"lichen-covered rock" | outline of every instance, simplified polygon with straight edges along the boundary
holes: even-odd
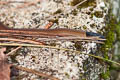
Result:
[[[100,33],[104,33],[102,32],[105,26],[105,17],[107,14],[108,9],[105,5],[105,3],[101,0],[89,0],[83,3],[79,6],[76,9],[72,10],[71,9],[83,0],[40,0],[40,2],[37,2],[38,1],[34,2],[34,5],[27,5],[22,8],[17,7],[23,5],[23,3],[10,3],[6,5],[0,5],[0,12],[1,16],[0,17],[0,21],[2,21],[6,24],[9,24],[9,27],[20,28],[44,28],[45,25],[51,21],[54,23],[52,27],[53,28],[67,28],[88,31]],[[87,55],[68,51],[54,49],[48,48],[39,48],[27,47],[28,51],[24,57],[23,52],[21,52],[16,56],[16,60],[17,60],[19,65],[30,68],[35,69],[44,73],[46,73],[56,77],[60,79],[61,80],[83,80],[83,79],[87,80],[91,80],[100,79],[100,75],[99,75],[104,68],[96,59],[92,58]],[[91,50],[95,55],[96,53],[97,47],[96,43],[92,42],[91,43],[85,42],[79,42],[61,41],[57,41],[55,42],[48,42],[48,44],[55,44],[55,47],[62,48],[66,48],[74,50],[78,50],[82,53],[90,54]],[[20,71],[20,75],[24,74],[28,74],[28,76],[21,79],[24,80],[34,79],[37,80],[43,80],[39,77],[34,75],[35,74],[30,74]],[[27,2],[27,1],[31,2],[34,0],[21,0]],[[54,18],[55,15],[59,15],[55,17]]]

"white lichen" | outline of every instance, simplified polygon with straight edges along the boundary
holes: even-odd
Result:
[[[58,24],[56,23],[51,27],[54,28],[62,28],[79,29],[77,30],[81,29],[85,31],[97,32],[101,30],[105,25],[104,20],[104,18],[106,14],[107,13],[103,12],[103,17],[101,18],[95,17],[97,16],[93,15],[92,19],[90,14],[87,14],[87,12],[94,13],[97,11],[102,11],[104,10],[100,7],[105,7],[105,6],[104,2],[100,0],[96,0],[97,6],[95,7],[91,6],[86,8],[76,9],[77,13],[76,15],[72,14],[72,12],[68,14],[66,14],[68,10],[74,7],[69,4],[72,0],[61,0],[62,3],[57,3],[53,1],[55,0],[41,0],[41,2],[42,3],[38,4],[36,2],[37,6],[34,5],[19,9],[15,9],[16,6],[19,6],[14,3],[11,3],[15,6],[14,7],[9,5],[9,7],[7,7],[4,5],[0,5],[0,9],[1,7],[0,13],[6,15],[4,16],[0,16],[0,20],[5,22],[6,23],[11,25],[8,27],[21,28],[34,28],[39,25],[39,28],[44,28],[44,27],[49,21],[45,19],[48,17],[54,16],[56,11],[60,9],[62,11],[63,15],[59,15],[60,17],[54,19],[58,19]],[[28,49],[32,50],[25,55],[27,56],[19,55],[16,58],[17,62],[18,60],[19,65],[40,71],[42,69],[44,73],[51,74],[56,77],[62,80],[78,80],[80,75],[81,74],[85,72],[83,68],[83,62],[90,57],[88,55],[80,54],[72,52],[61,50],[46,48],[33,48],[29,47]],[[55,43],[57,48],[66,48],[74,50],[76,49],[75,44],[75,43],[68,41],[59,41]],[[89,54],[91,52],[91,48],[94,49],[96,49],[96,43],[85,43],[83,42],[81,46],[85,49],[84,50],[80,52]],[[25,78],[21,79],[24,80],[33,79],[37,80],[37,78],[35,75],[31,74],[29,74],[29,76]],[[20,74],[26,74],[26,73],[21,71]],[[93,8],[93,11],[90,11],[91,8]],[[95,24],[94,26],[90,26],[93,24]],[[7,13],[5,12],[8,10],[9,10]],[[26,0],[21,0],[24,1],[28,1]],[[86,29],[84,27],[85,25]],[[18,4],[21,5],[23,4]],[[16,10],[11,10],[14,9]],[[30,0],[32,1],[34,0]]]

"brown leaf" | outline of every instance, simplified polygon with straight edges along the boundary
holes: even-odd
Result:
[[[6,48],[1,48],[0,51],[0,80],[10,80],[10,67],[11,65],[7,63],[7,57],[4,53],[5,50],[6,52]]]

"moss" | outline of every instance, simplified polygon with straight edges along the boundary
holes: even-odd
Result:
[[[77,7],[80,8],[85,8],[89,6],[96,6],[96,0],[89,0],[83,3],[79,6]],[[84,0],[74,0],[72,1],[71,1],[70,5],[73,6],[74,6],[83,1]]]
[[[50,46],[56,46],[56,44],[54,43],[50,43]]]
[[[12,55],[10,55],[10,58],[13,63],[17,63],[16,56],[20,55],[19,54],[19,50],[16,51],[18,52],[16,52]],[[10,50],[12,50],[17,47],[7,47],[7,49],[5,53],[8,53],[12,51]]]
[[[107,41],[106,39],[104,47],[105,49],[103,50],[108,51],[108,49],[113,48],[113,44],[115,40],[115,31],[114,33],[115,29],[113,28],[115,28],[113,24],[112,26],[112,23],[106,26],[107,27],[106,30],[106,34],[105,34]]]
[[[110,78],[110,76],[109,67],[106,72],[102,71],[104,72],[99,75],[101,75],[101,79],[102,78],[105,80]]]
[[[83,0],[74,0],[72,1],[71,1],[70,5],[73,6],[74,6],[81,2]]]
[[[109,22],[108,20],[106,27],[105,25],[105,29],[104,32],[105,30],[104,35],[106,38],[105,44],[102,46],[103,53],[108,53],[109,50],[113,48],[113,45],[116,39],[115,38],[116,33],[115,35],[116,23],[115,25],[116,21],[115,18],[111,15],[110,14],[108,15],[110,18]]]
[[[116,27],[115,31],[117,35],[116,36],[117,40],[120,41],[120,21],[116,26]]]
[[[53,19],[49,20],[49,22],[52,22],[58,24],[58,19]]]
[[[52,14],[58,14],[62,12],[61,8],[60,10],[59,8],[57,11]]]
[[[90,18],[93,18],[94,14],[92,12],[90,15]]]
[[[14,63],[18,63],[18,60],[17,62],[16,58],[19,54],[19,52],[18,52],[14,53],[14,54],[10,56],[12,62]]]
[[[92,12],[94,8],[93,8],[88,9]]]
[[[115,64],[113,64],[110,66],[110,70],[113,70],[120,71],[120,66]],[[117,55],[119,58],[120,60],[120,55]]]
[[[87,26],[83,26],[83,29],[86,30],[87,30]]]
[[[103,16],[103,12],[101,11],[96,11],[95,13],[94,11],[94,16],[99,17],[97,18],[102,18]]]
[[[65,76],[69,78],[70,76],[66,71],[65,74],[64,72]]]
[[[111,51],[114,47],[114,44],[116,40],[116,36],[115,38],[116,33],[114,32],[120,33],[116,31],[118,30],[116,30],[117,28],[116,23],[116,19],[112,14],[108,14],[107,17],[108,18],[110,19],[108,20],[107,20],[106,24],[107,24],[105,27],[104,32],[105,30],[104,35],[106,38],[105,44],[101,46],[101,50],[99,50],[103,52],[100,52],[104,54],[103,55],[105,59],[109,59],[110,53],[111,55]],[[107,70],[102,72],[101,75],[102,78],[106,80],[106,79],[110,78],[110,66],[112,65],[105,65],[107,69]]]
[[[90,14],[92,19],[94,15],[95,16],[98,18],[102,18],[103,16],[103,12],[101,11],[97,11],[95,12]]]
[[[81,50],[82,49],[82,45],[81,42],[77,41],[74,46],[75,46],[76,50]]]
[[[90,15],[92,13],[90,12],[86,12],[86,14]]]
[[[78,11],[77,13],[77,10],[73,10],[72,13],[73,15],[77,15]]]
[[[113,45],[112,45],[115,39],[115,33],[112,31],[108,32],[108,35],[106,37],[107,39],[105,43],[106,45],[105,44],[106,49],[114,48],[113,47]]]
[[[95,28],[97,26],[94,24],[95,23],[91,24],[90,25],[91,28]]]

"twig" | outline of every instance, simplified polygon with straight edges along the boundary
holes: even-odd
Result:
[[[25,44],[18,44],[14,43],[10,44],[4,43],[0,43],[1,46],[20,46],[33,47],[39,47],[50,48],[64,50],[71,51],[79,54],[83,54],[94,57],[95,58],[105,61],[116,64],[120,66],[120,63],[107,59],[104,58],[99,56],[91,55],[93,54],[82,53],[79,51],[69,49],[63,48],[59,48],[52,46],[41,45],[37,45]]]
[[[2,5],[13,3],[24,3],[24,4],[17,7],[18,8],[24,8],[26,6],[34,5],[40,1],[41,0],[37,0],[35,1],[30,2],[26,1],[28,2],[24,1],[0,1],[0,4],[4,4]]]
[[[68,41],[66,40],[71,41],[79,41],[83,42],[81,41],[88,42],[92,42],[99,43],[103,44],[106,39],[103,39],[96,37],[95,41],[94,38],[90,38],[82,37],[52,37],[54,38],[48,37],[50,38],[39,38],[40,41],[59,41],[57,40],[64,41]]]
[[[24,39],[25,40],[20,39],[10,38],[0,38],[0,41],[11,41],[22,42],[26,43],[39,44],[43,44],[41,43],[36,41]]]
[[[19,9],[25,8],[25,7],[29,6],[34,5],[39,2],[41,1],[39,0],[36,1],[29,2],[23,1],[0,1],[0,4],[4,4],[5,5],[9,3],[25,3],[22,5],[18,6],[18,7],[7,10],[1,13],[0,16],[5,13],[13,11],[11,12],[16,11]]]
[[[17,9],[25,8],[27,6],[35,5],[37,3],[41,1],[39,0],[35,0],[37,1],[28,2],[25,4],[18,6]]]
[[[81,2],[76,5],[67,12],[60,13],[65,15],[66,14],[68,14],[75,9],[82,4],[88,0],[85,0]],[[45,19],[45,20],[49,20],[55,17],[57,17],[61,14],[57,14],[55,15],[49,16],[46,18]],[[37,16],[33,17],[30,21],[31,21],[36,18],[36,17]],[[37,25],[39,25],[38,23]],[[38,14],[38,16],[39,16],[39,15]]]
[[[45,35],[41,37],[41,35],[38,35],[37,38],[35,34],[35,36],[33,35],[32,37],[32,35],[28,37],[31,37],[35,40],[27,39],[19,39],[20,36],[21,38],[20,34],[19,36],[10,36],[10,38],[0,38],[0,41],[11,41],[22,42],[27,43],[38,44],[42,44],[44,43],[40,41],[59,41],[57,40],[64,41],[68,40],[71,41],[80,41],[93,42],[91,41],[98,43],[105,43],[103,42],[107,39],[102,39],[98,37],[70,37],[72,36],[64,37],[52,37],[48,36],[50,37],[46,36],[45,38]],[[37,40],[38,37],[39,40]],[[5,37],[5,36],[4,35],[4,37]],[[6,37],[7,37],[7,36],[6,35]],[[18,38],[15,38],[16,37]]]
[[[72,40],[74,39],[69,39],[69,41],[77,41],[84,42],[82,41],[87,42],[93,42],[103,44],[105,43],[101,41],[89,40],[80,40],[76,39]],[[50,39],[40,39],[40,41],[59,41],[56,39],[52,39],[54,40]],[[67,39],[63,39],[60,41],[67,41]]]
[[[29,3],[25,1],[0,1],[0,4],[4,4],[3,5],[11,3]]]
[[[49,22],[45,27],[45,29],[49,29],[53,24],[53,22]]]
[[[72,8],[67,12],[62,13],[65,14],[63,15],[68,14],[75,9],[82,4],[88,0],[83,0],[83,1],[79,3]],[[47,17],[46,20],[50,20],[52,18],[57,17],[61,14],[57,14],[52,16],[51,15],[48,19]]]
[[[83,0],[83,1],[79,3],[69,10],[68,13],[70,13],[72,11],[85,2],[89,0]]]
[[[98,36],[90,37],[80,37],[74,36],[76,37],[72,36],[68,36],[66,37],[56,37],[56,39],[60,40],[64,40],[62,39],[67,40],[95,40],[93,41],[98,40],[105,41],[106,39],[99,38]]]
[[[23,46],[20,46],[14,49],[10,52],[6,54],[7,56],[12,55],[14,55],[12,54]]]
[[[17,69],[31,73],[35,74],[39,76],[53,80],[61,80],[57,78],[47,74],[43,73],[40,72],[35,70],[24,67],[16,66],[18,65],[13,65],[13,67],[17,68]]]

